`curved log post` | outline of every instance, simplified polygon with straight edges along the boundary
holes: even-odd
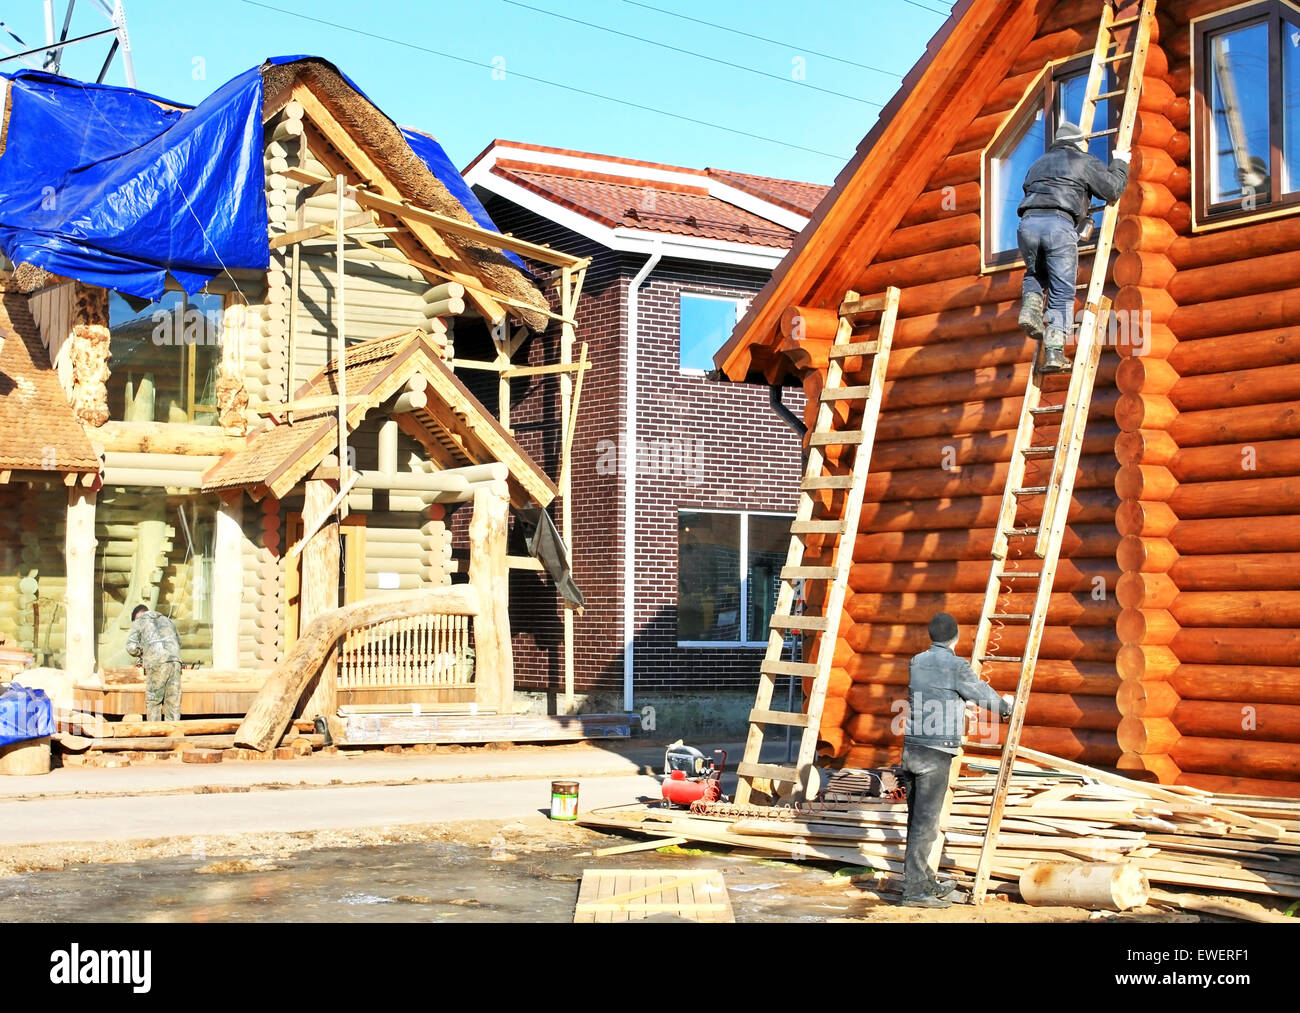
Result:
[[[285,658],[267,679],[235,734],[235,745],[265,751],[277,743],[292,719],[294,710],[309,682],[335,653],[339,642],[354,631],[379,622],[434,614],[478,616],[480,596],[473,586],[461,585],[424,591],[407,597],[356,602],[320,615],[307,625]]]

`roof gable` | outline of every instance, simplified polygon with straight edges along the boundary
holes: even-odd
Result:
[[[556,486],[449,369],[427,334],[417,329],[350,346],[347,353],[348,427],[351,432],[375,409],[401,392],[418,376],[427,386],[427,405],[394,414],[403,430],[422,445],[432,461],[443,469],[498,462],[507,465],[512,503],[518,506],[533,502],[546,507],[558,492]],[[268,493],[282,499],[338,446],[337,410],[338,378],[337,360],[333,360],[298,390],[292,401],[305,406],[288,420],[249,436],[243,449],[223,457],[204,477],[204,491],[243,489],[259,499]]]

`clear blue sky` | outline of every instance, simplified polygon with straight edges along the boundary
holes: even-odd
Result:
[[[588,0],[466,0],[455,2],[229,0],[181,4],[166,0],[125,0],[138,87],[180,101],[195,104],[229,78],[272,55],[306,53],[335,61],[393,120],[437,135],[455,163],[463,166],[495,137],[699,167],[709,166],[817,182],[831,182],[946,17],[950,0],[832,0],[802,4],[781,0]],[[4,0],[4,24],[34,46],[44,39],[40,0]],[[68,50],[63,71],[93,79],[108,47],[98,40]],[[597,96],[612,97],[780,141],[787,146],[618,104]],[[106,24],[86,0],[75,6],[74,33]],[[552,16],[587,22],[737,65],[728,66]],[[658,8],[774,41],[761,41],[649,9]],[[524,74],[595,93],[592,97],[545,85]],[[106,80],[124,84],[119,62]],[[67,0],[57,0],[58,19]]]

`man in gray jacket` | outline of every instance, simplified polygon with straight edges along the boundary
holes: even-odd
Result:
[[[180,721],[181,679],[180,641],[176,628],[168,617],[141,604],[132,610],[132,626],[125,645],[126,652],[139,659],[145,673],[147,721]]]
[[[1091,200],[1094,196],[1108,203],[1118,201],[1128,182],[1130,152],[1115,150],[1109,167],[1088,152],[1088,140],[1077,125],[1065,122],[1058,126],[1051,149],[1031,165],[1023,186],[1025,196],[1019,206],[1018,246],[1025,262],[1019,325],[1032,337],[1045,343],[1042,373],[1067,372],[1070,367],[1063,350],[1073,319],[1078,267],[1079,232],[1090,219]]]
[[[942,897],[952,890],[951,882],[939,884],[930,858],[939,832],[943,804],[966,724],[966,704],[970,701],[1006,718],[1011,712],[1010,697],[1000,697],[987,683],[980,680],[968,662],[956,656],[953,650],[958,638],[958,624],[950,614],[938,613],[929,622],[930,648],[911,659],[902,768],[908,803],[908,816],[902,905],[917,907],[947,907],[950,903]]]

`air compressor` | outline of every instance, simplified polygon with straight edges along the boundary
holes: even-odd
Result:
[[[678,740],[667,748],[665,754],[664,777],[662,788],[662,798],[666,807],[676,805],[686,807],[697,801],[714,802],[722,799],[721,780],[727,758],[726,752],[720,749],[712,751],[716,761],[705,756],[703,752]]]

